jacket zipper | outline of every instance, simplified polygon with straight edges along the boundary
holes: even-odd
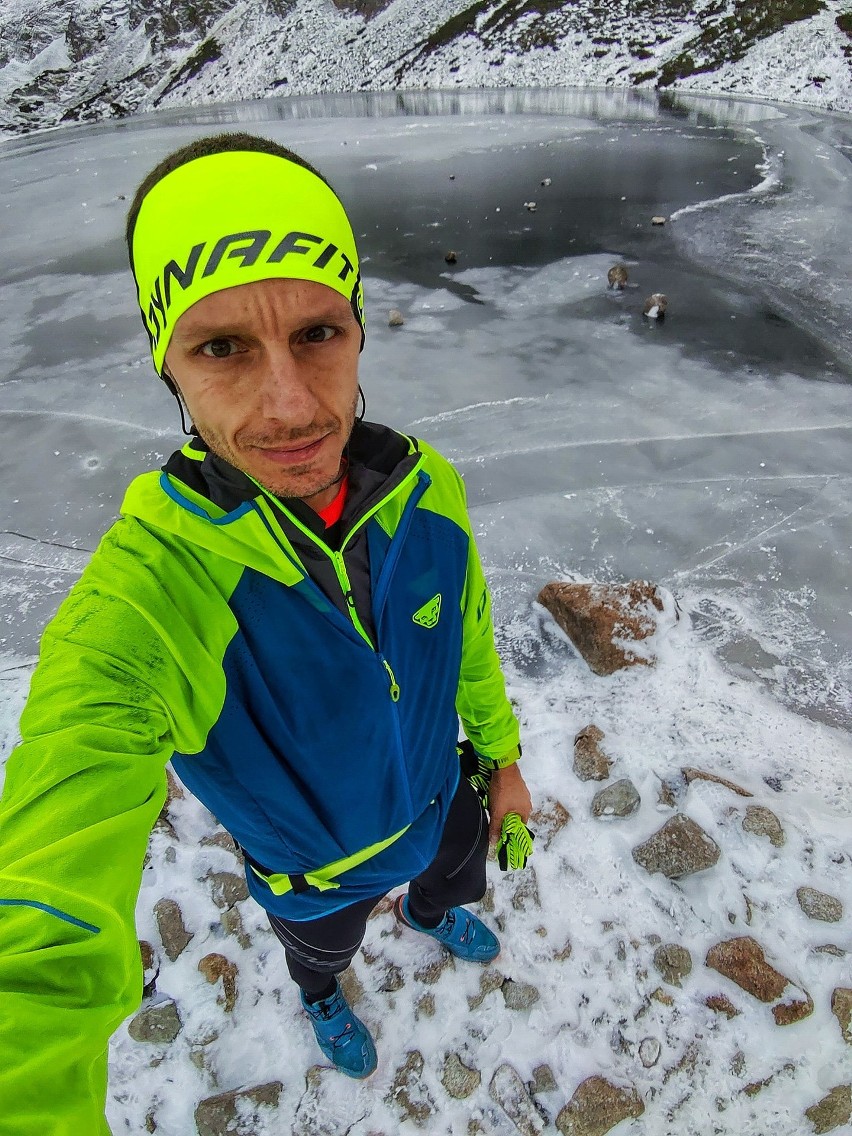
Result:
[[[431,479],[428,474],[421,471],[418,475],[418,483],[407,501],[392,541],[373,596],[376,624],[378,628],[394,569],[401,550],[401,546],[411,522],[416,507],[427,488],[431,485]]]
[[[415,466],[394,489],[373,506],[350,530],[343,540],[339,551],[332,550],[292,514],[288,513],[290,521],[325,554],[330,558],[353,626],[384,668],[389,680],[389,694],[394,704],[399,701],[401,691],[391,668],[369,636],[358,617],[354,595],[345,565],[343,551],[353,535],[391,499],[416,477],[418,485],[406,505],[397,530],[391,542],[393,559],[392,565],[396,561],[400,542],[396,542],[396,536],[403,537],[410,521],[413,510],[425,490],[431,482],[427,475],[418,476],[425,459],[422,454]],[[389,576],[387,563],[383,568],[381,581],[386,592]],[[267,498],[268,493],[262,486],[258,486]],[[305,577],[310,580],[308,572]]]

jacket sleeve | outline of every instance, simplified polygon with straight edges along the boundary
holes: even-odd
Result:
[[[513,764],[520,757],[519,738],[519,724],[505,690],[505,683],[495,646],[490,597],[469,520],[463,483],[456,473],[461,494],[464,524],[469,537],[467,569],[462,611],[463,623],[463,648],[456,706],[465,733],[477,752],[499,768]]]
[[[123,1019],[140,1004],[142,978],[134,915],[147,839],[166,797],[165,765],[172,752],[168,720],[157,695],[148,684],[141,614],[113,601],[112,624],[120,620],[124,640],[137,645],[124,656],[103,646],[103,622],[93,617],[92,598],[77,585],[46,632],[21,724],[22,742],[8,759],[0,816],[0,1136],[105,1136],[109,1131],[105,1118],[108,1039]]]

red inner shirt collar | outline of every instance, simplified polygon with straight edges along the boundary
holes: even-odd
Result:
[[[319,516],[323,521],[327,529],[335,524],[341,517],[344,507],[348,490],[348,483],[349,477],[348,470],[341,481],[336,495],[332,501],[323,509],[318,512]]]

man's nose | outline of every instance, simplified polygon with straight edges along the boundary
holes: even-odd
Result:
[[[261,407],[265,417],[277,419],[295,427],[309,424],[314,420],[319,403],[313,388],[309,371],[301,365],[288,344],[270,346],[265,355],[262,380]]]

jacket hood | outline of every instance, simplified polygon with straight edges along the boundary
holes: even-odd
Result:
[[[151,471],[136,477],[127,489],[120,511],[125,518],[133,518],[148,529],[170,535],[292,586],[306,575],[274,515],[284,509],[284,505],[253,482],[251,478],[211,452],[204,441],[196,435],[167,460],[161,471]],[[359,513],[382,497],[381,489],[398,485],[417,464],[420,454],[415,440],[377,423],[356,422],[347,448],[350,476],[359,492],[350,493],[342,522],[350,525]],[[316,514],[302,501],[287,501],[286,509],[309,527],[317,526]]]

